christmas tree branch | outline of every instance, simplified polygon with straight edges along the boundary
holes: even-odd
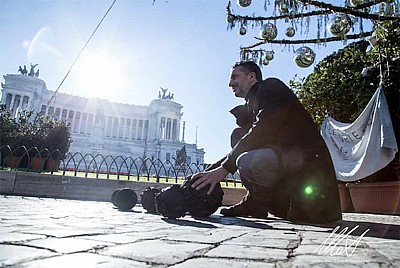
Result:
[[[312,5],[318,8],[320,8],[323,10],[319,10],[305,13],[297,13],[293,15],[285,15],[264,17],[260,16],[245,16],[233,14],[230,7],[231,4],[229,0],[227,7],[228,21],[241,20],[253,21],[278,20],[290,18],[290,19],[315,16],[328,14],[336,12],[344,13],[356,16],[357,17],[373,20],[383,21],[392,20],[400,20],[400,17],[390,16],[383,16],[375,14],[371,14],[367,12],[360,11],[358,10],[375,5],[382,2],[384,2],[387,0],[377,0],[372,2],[368,2],[357,6],[352,8],[341,7],[313,0],[298,0],[305,5]]]
[[[249,46],[245,47],[241,47],[241,49],[246,50],[252,49],[257,47],[268,43],[273,44],[301,44],[312,43],[316,44],[321,43],[325,43],[338,41],[349,40],[364,38],[372,35],[373,31],[369,31],[369,32],[360,33],[360,34],[347,35],[343,37],[335,37],[325,38],[313,39],[291,40],[284,40],[286,39],[278,40],[263,40],[259,42]],[[256,39],[261,40],[261,39],[256,37]]]
[[[371,14],[367,12],[363,12],[358,10],[359,9],[364,5],[357,6],[357,8],[351,8],[336,6],[326,3],[314,0],[298,0],[301,2],[305,5],[309,4],[319,8],[321,8],[335,12],[343,13],[353,15],[357,17],[366,18],[366,19],[382,21],[389,20],[400,20],[400,18],[399,17],[391,16],[383,16],[375,14]],[[374,2],[376,4],[381,2],[385,2],[385,0],[378,0]]]
[[[314,11],[306,13],[298,13],[290,16],[290,15],[271,16],[267,17],[263,17],[259,16],[255,17],[238,15],[232,13],[230,9],[230,3],[229,1],[227,8],[228,19],[237,20],[257,21],[272,20],[279,20],[289,18],[291,19],[303,17],[307,17],[328,14],[333,12],[329,10],[322,10]]]

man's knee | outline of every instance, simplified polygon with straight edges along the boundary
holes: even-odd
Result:
[[[270,186],[278,180],[280,176],[280,172],[279,167],[280,167],[279,160],[275,152],[271,149],[256,149],[242,154],[238,157],[236,163],[241,177],[251,182],[261,185],[266,186]]]

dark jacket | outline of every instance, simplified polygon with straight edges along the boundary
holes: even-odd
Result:
[[[271,148],[277,153],[281,163],[281,179],[290,195],[292,209],[301,214],[306,215],[314,221],[331,221],[341,219],[341,212],[336,177],[328,149],[317,127],[294,93],[280,80],[273,78],[269,78],[254,85],[246,97],[246,104],[248,111],[252,116],[253,123],[248,132],[235,146],[222,162],[222,166],[233,174],[237,170],[236,160],[241,153],[260,148]]]

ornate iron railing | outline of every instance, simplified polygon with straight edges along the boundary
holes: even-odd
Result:
[[[136,157],[137,158],[96,154],[68,153],[64,158],[58,150],[50,152],[47,148],[40,150],[35,147],[29,149],[24,146],[13,149],[7,145],[0,146],[0,169],[21,170],[32,172],[46,172],[53,174],[68,175],[78,177],[89,177],[111,179],[142,180],[144,179],[149,181],[153,178],[155,182],[163,181],[173,183],[179,183],[188,176],[205,170],[209,165],[205,164],[187,163],[177,164],[167,160],[163,161],[156,159]],[[227,185],[238,187],[242,186],[237,174],[227,176],[224,182]]]

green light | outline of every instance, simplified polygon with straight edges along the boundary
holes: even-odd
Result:
[[[306,186],[306,188],[304,189],[304,193],[307,195],[309,195],[313,194],[313,187],[310,185]]]

